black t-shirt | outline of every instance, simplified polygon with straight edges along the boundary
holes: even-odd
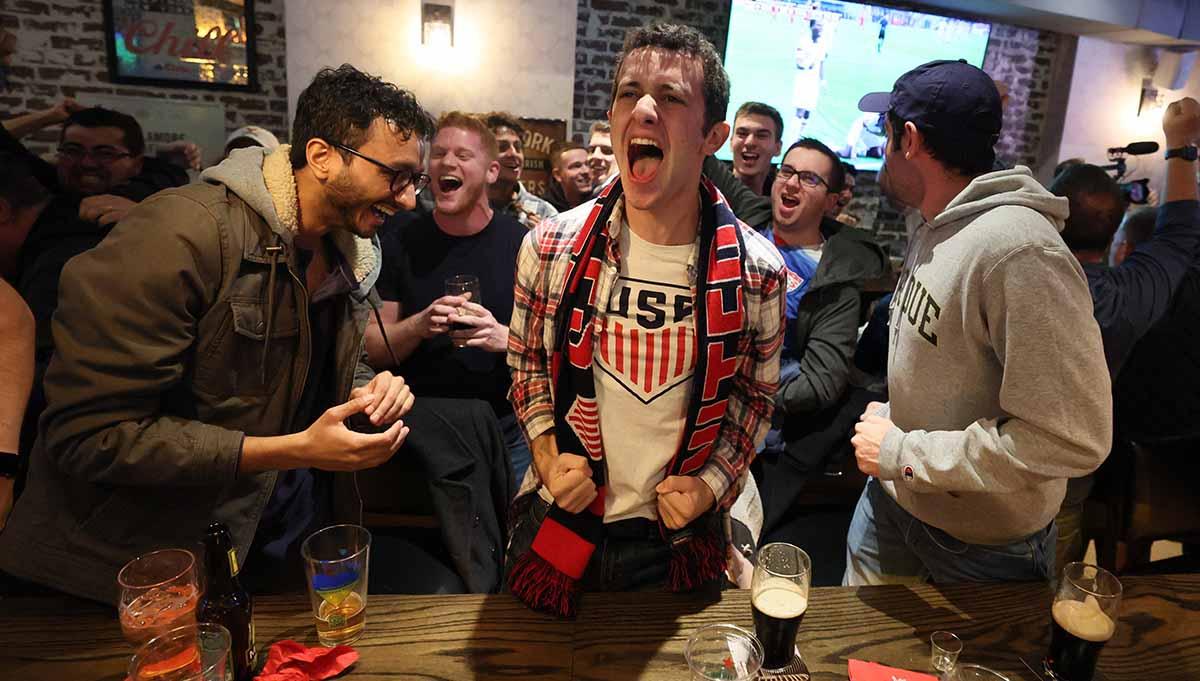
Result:
[[[384,251],[383,269],[376,286],[382,300],[400,302],[403,317],[418,313],[445,294],[445,280],[456,275],[468,274],[479,277],[482,303],[501,324],[509,325],[512,314],[517,252],[527,230],[510,216],[497,211],[485,229],[469,237],[449,236],[438,228],[432,215],[401,214],[388,222],[381,235]],[[511,380],[505,353],[493,353],[475,348],[454,348],[448,335],[443,334],[423,341],[399,370],[416,394],[437,397],[477,398],[490,402],[498,415],[511,413],[507,393]]]

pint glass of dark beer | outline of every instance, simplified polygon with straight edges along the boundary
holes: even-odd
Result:
[[[1047,670],[1063,681],[1092,681],[1098,657],[1105,644],[1113,635],[1123,588],[1116,577],[1102,568],[1080,562],[1072,562],[1064,567],[1052,608],[1052,626],[1050,647],[1045,661]]]
[[[752,604],[756,635],[764,649],[763,670],[778,671],[784,669],[793,661],[798,630],[807,608],[811,577],[811,559],[802,549],[786,543],[772,543],[764,546],[758,551],[752,586]]]

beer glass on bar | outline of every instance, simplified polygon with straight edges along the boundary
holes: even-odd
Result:
[[[807,608],[811,577],[811,559],[802,549],[787,543],[770,543],[759,549],[752,584],[752,605],[756,634],[764,649],[763,669],[774,673],[789,666],[796,656],[795,645],[798,630]]]
[[[449,296],[465,296],[471,303],[482,305],[481,289],[479,279],[472,275],[455,275],[445,280],[445,294]],[[458,322],[450,324],[450,336],[455,348],[461,348],[466,347],[466,343],[476,328],[466,324]],[[460,316],[470,316],[470,312],[463,308],[459,308],[455,313]]]
[[[138,556],[126,564],[118,574],[119,595],[118,612],[123,635],[133,646],[140,646],[155,636],[177,627],[196,623],[196,609],[200,593],[194,555],[189,551],[182,549],[165,549]]]
[[[1099,655],[1105,644],[1114,634],[1122,592],[1122,585],[1116,577],[1102,568],[1081,562],[1071,562],[1064,567],[1052,608],[1051,644],[1045,661],[1046,670],[1062,681],[1092,681]]]
[[[233,667],[230,656],[231,640],[228,630],[218,624],[201,623],[176,628],[161,634],[150,640],[138,650],[131,660],[128,672],[128,681],[233,681]]]
[[[335,525],[315,532],[304,541],[301,548],[305,563],[309,593],[320,643],[324,646],[349,644],[359,639],[365,628],[365,610],[367,598],[369,551],[372,536],[365,528],[355,525]]]

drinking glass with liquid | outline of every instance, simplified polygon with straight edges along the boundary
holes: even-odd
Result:
[[[304,558],[309,592],[319,640],[322,646],[349,644],[359,639],[365,628],[365,611],[367,600],[368,570],[371,535],[365,528],[355,525],[338,525],[322,529],[309,536],[302,545],[301,551]]]
[[[1092,681],[1099,656],[1104,646],[1114,633],[1122,594],[1122,585],[1116,577],[1102,568],[1081,562],[1071,562],[1064,567],[1052,608],[1052,626],[1050,647],[1045,662],[1046,670],[1062,681]]]
[[[478,277],[471,275],[456,275],[445,280],[445,295],[450,296],[466,297],[469,302],[482,306],[481,286]],[[476,328],[460,322],[452,322],[450,326],[449,334],[455,348],[461,348],[466,347],[466,343]],[[460,307],[455,313],[460,316],[471,316],[470,311]]]
[[[811,559],[802,549],[788,543],[770,543],[759,549],[752,584],[752,605],[756,634],[763,647],[763,670],[776,672],[789,666],[797,655],[795,645],[799,627],[807,610],[811,578]]]
[[[231,640],[229,631],[220,625],[209,623],[199,623],[176,628],[157,635],[142,646],[131,659],[128,671],[128,681],[234,681],[234,666],[231,660]]]
[[[118,574],[119,595],[118,608],[119,619],[124,637],[136,647],[171,629],[196,623],[196,609],[200,594],[195,557],[191,552],[183,549],[166,549],[139,556],[125,565]]]

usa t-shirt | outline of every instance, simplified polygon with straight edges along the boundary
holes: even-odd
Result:
[[[653,244],[638,237],[626,224],[621,230],[618,243],[621,255],[620,274],[613,286],[593,360],[597,404],[608,475],[604,522],[612,522],[635,517],[658,518],[656,486],[664,479],[666,468],[678,449],[684,428],[696,361],[696,346],[691,273],[698,250],[698,243],[668,246]]]

